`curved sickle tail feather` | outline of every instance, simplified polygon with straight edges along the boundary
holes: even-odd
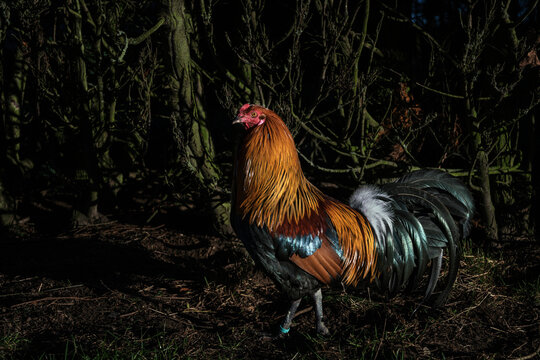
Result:
[[[441,272],[443,251],[447,248],[449,268],[445,287],[434,302],[435,306],[443,304],[446,300],[457,276],[459,261],[459,245],[462,238],[468,235],[471,217],[474,211],[473,199],[469,191],[460,181],[443,171],[427,170],[410,173],[393,183],[380,186],[365,186],[357,189],[350,199],[351,206],[361,212],[368,220],[372,226],[376,239],[380,275],[377,284],[393,293],[408,284],[411,288],[416,286],[424,274],[428,264],[431,260],[431,273],[424,300],[431,296],[436,286]]]

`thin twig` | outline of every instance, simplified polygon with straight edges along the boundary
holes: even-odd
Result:
[[[512,360],[526,360],[534,358],[538,355],[540,354],[540,345],[535,352],[531,354],[521,357],[515,358]]]
[[[71,296],[68,296],[64,297],[47,297],[33,300],[20,303],[12,305],[11,307],[12,309],[23,306],[28,305],[36,305],[40,302],[47,301],[68,300],[87,301],[92,301],[102,299],[102,297],[97,298],[81,297]]]
[[[0,295],[0,298],[10,297],[17,296],[39,296],[40,294],[63,290],[71,289],[85,286],[82,284],[76,284],[78,285],[73,285],[71,286],[48,289],[41,291],[38,293],[25,293],[19,292],[21,293],[16,293],[4,294]]]
[[[382,338],[380,339],[379,344],[377,348],[377,350],[375,354],[374,359],[377,359],[377,357],[383,342],[385,337],[385,332],[387,321],[387,317],[385,317],[384,323],[383,325]]]
[[[293,318],[293,319],[299,317],[299,316],[304,314],[313,310],[313,306],[310,306],[302,310],[296,312]]]

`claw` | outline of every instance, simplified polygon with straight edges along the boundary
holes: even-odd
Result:
[[[322,321],[321,321],[319,322],[318,322],[316,327],[317,333],[318,334],[324,336],[328,336],[330,333],[327,327],[326,327]]]

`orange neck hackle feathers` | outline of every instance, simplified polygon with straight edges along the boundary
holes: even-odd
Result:
[[[242,122],[247,129],[238,151],[235,174],[235,212],[251,224],[267,228],[271,234],[296,232],[300,235],[308,232],[323,236],[326,225],[326,216],[330,221],[336,230],[343,253],[341,268],[338,274],[346,284],[356,284],[363,278],[375,279],[376,273],[376,245],[371,227],[363,216],[351,208],[325,195],[307,180],[303,174],[292,135],[280,117],[272,111],[256,105],[243,105],[237,122]],[[250,122],[248,127],[245,122]]]

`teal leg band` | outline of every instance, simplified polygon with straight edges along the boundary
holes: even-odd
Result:
[[[290,330],[290,328],[286,329],[284,329],[280,324],[280,332],[284,334],[287,334]]]

